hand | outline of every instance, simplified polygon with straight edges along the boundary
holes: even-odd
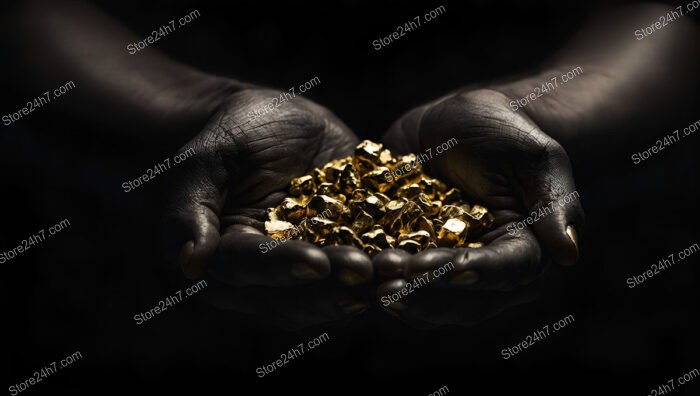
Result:
[[[374,258],[376,273],[390,280],[379,286],[378,295],[383,296],[401,289],[406,279],[428,272],[433,282],[387,307],[405,319],[418,325],[473,324],[512,304],[526,301],[532,295],[520,296],[523,287],[538,278],[544,268],[540,247],[558,264],[571,265],[578,259],[578,237],[583,221],[583,210],[578,200],[568,157],[563,148],[521,112],[514,112],[509,106],[510,99],[498,92],[490,90],[476,90],[453,94],[413,110],[397,121],[384,138],[385,145],[398,152],[422,153],[431,148],[434,157],[423,164],[427,173],[461,189],[470,203],[479,203],[493,211],[495,218],[494,228],[480,238],[486,245],[481,248],[433,249],[412,256],[396,251],[382,252]],[[438,279],[434,279],[432,272],[451,261],[455,267]],[[452,147],[437,155],[436,147],[454,138]],[[528,217],[532,218],[532,230],[516,222]],[[506,294],[502,291],[518,291]]]
[[[294,98],[269,111],[263,109],[278,102],[281,93],[271,90],[247,89],[232,95],[202,132],[180,150],[194,149],[195,155],[177,166],[170,213],[175,240],[181,248],[179,259],[183,273],[190,278],[199,277],[205,269],[210,284],[206,298],[216,305],[255,316],[284,327],[294,328],[341,319],[366,307],[368,293],[361,293],[362,284],[370,280],[373,273],[371,261],[364,252],[350,246],[339,246],[320,248],[309,243],[295,240],[266,245],[273,240],[264,234],[265,209],[277,205],[286,195],[286,189],[291,178],[301,175],[334,159],[351,155],[358,142],[357,137],[328,110],[303,98]]]

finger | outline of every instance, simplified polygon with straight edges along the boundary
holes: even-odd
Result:
[[[394,279],[381,283],[377,289],[377,297],[380,302],[382,308],[388,313],[394,316],[398,316],[399,313],[404,311],[408,308],[402,298],[408,296],[407,281],[404,279]]]
[[[432,276],[431,272],[443,267],[447,268],[451,271],[454,267],[453,262],[458,249],[440,248],[432,248],[424,251],[410,257],[406,266],[403,274],[406,279],[412,280],[424,276],[424,274],[428,273],[425,277],[429,280],[436,279]]]
[[[410,253],[402,249],[385,249],[372,258],[372,262],[377,276],[382,279],[393,279],[403,277],[405,268],[411,256]]]
[[[295,240],[279,241],[274,241],[253,227],[242,225],[235,225],[230,227],[223,236],[212,268],[210,272],[213,277],[227,284],[238,287],[259,285],[277,287],[288,287],[306,284],[312,281],[326,278],[330,273],[331,266],[329,257],[320,248],[309,243]]]
[[[348,286],[354,286],[369,282],[373,276],[373,272],[372,261],[366,253],[352,246],[329,246],[322,249],[329,259],[331,268],[331,276],[342,284]]]
[[[207,160],[195,156],[180,164],[177,171],[170,183],[172,194],[170,198],[169,207],[166,223],[166,232],[170,243],[174,243],[179,251],[178,264],[186,277],[193,278],[200,276],[202,270],[214,254],[218,246],[220,235],[219,229],[220,225],[219,217],[225,197],[225,191],[218,186],[224,186],[225,174],[214,175],[207,169],[213,169]]]
[[[531,213],[526,220],[533,225],[534,231],[544,250],[560,265],[574,265],[579,257],[580,234],[584,220],[584,212],[574,182],[573,175],[568,157],[562,147],[556,143],[551,143],[547,147],[538,167],[530,176],[531,183],[525,190],[524,196],[526,204]]]
[[[504,224],[499,229],[503,234],[484,247],[478,248],[440,249],[432,249],[413,256],[408,265],[405,274],[407,278],[424,279],[427,286],[438,288],[462,288],[468,290],[489,290],[508,291],[529,283],[539,277],[544,268],[540,247],[532,232],[526,229],[514,235],[504,230],[509,226]]]

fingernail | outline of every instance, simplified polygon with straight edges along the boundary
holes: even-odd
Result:
[[[577,236],[576,231],[573,225],[567,225],[566,229],[566,233],[568,236],[572,241],[577,249],[578,251],[578,247]]]
[[[184,276],[190,279],[198,278],[202,270],[192,262],[192,258],[194,249],[194,241],[187,241],[182,247],[179,254],[178,260],[178,264]]]
[[[478,282],[479,278],[478,273],[472,270],[466,270],[453,277],[450,281],[451,284],[460,285],[472,285]]]
[[[338,275],[338,280],[342,283],[348,286],[354,286],[364,282],[366,280],[357,273],[353,271],[346,269],[342,269]]]
[[[578,243],[578,239],[575,227],[572,225],[567,225],[565,231],[568,237],[570,238],[574,245],[576,252],[576,257],[569,261],[563,263],[563,265],[571,265],[575,264],[578,259],[579,252]]]
[[[292,264],[290,268],[290,271],[293,276],[299,279],[308,280],[315,280],[322,279],[323,276],[304,263],[297,262]]]
[[[368,308],[369,304],[365,302],[357,301],[352,301],[354,302],[339,303],[339,305],[344,314],[349,315],[358,313]]]

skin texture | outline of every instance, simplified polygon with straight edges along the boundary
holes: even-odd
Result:
[[[268,105],[279,92],[196,70],[169,58],[152,45],[132,56],[124,45],[142,39],[90,4],[75,0],[23,1],[4,16],[3,25],[13,34],[1,35],[17,93],[27,97],[74,79],[78,87],[42,112],[59,114],[108,145],[115,138],[160,156],[193,148],[195,155],[168,172],[167,252],[185,276],[208,278],[207,298],[214,304],[290,329],[349,318],[390,292],[400,290],[408,279],[451,262],[456,267],[433,283],[389,306],[388,311],[421,328],[452,324],[471,325],[536,296],[537,280],[550,259],[565,266],[577,261],[584,215],[578,200],[567,206],[553,205],[555,211],[512,236],[507,227],[576,190],[568,154],[578,164],[592,164],[579,178],[609,171],[594,168],[596,160],[643,148],[663,130],[673,130],[698,100],[698,28],[687,17],[639,42],[632,33],[672,9],[667,6],[648,4],[626,6],[595,19],[553,57],[527,75],[480,89],[460,90],[408,112],[393,125],[383,140],[395,153],[420,153],[456,137],[459,144],[425,164],[427,172],[463,189],[469,200],[486,205],[496,215],[495,229],[480,237],[488,246],[478,249],[436,249],[412,256],[399,250],[383,252],[372,260],[359,250],[348,247],[319,248],[300,241],[289,241],[264,254],[259,244],[271,241],[262,232],[264,209],[280,202],[290,179],[330,160],[350,155],[358,140],[329,110],[300,97],[251,122],[247,113]],[[531,93],[535,87],[580,65],[584,73],[515,113],[508,103]],[[68,128],[66,139],[80,139]]]
[[[568,265],[577,261],[584,214],[579,200],[561,207],[557,200],[576,189],[567,152],[580,164],[585,164],[587,176],[592,178],[610,171],[595,164],[620,161],[620,152],[631,152],[663,131],[678,128],[679,120],[691,115],[700,93],[698,47],[700,35],[697,26],[687,18],[678,20],[676,25],[639,41],[632,32],[672,10],[668,5],[642,4],[614,9],[593,19],[562,50],[531,73],[506,82],[483,85],[484,89],[461,90],[408,112],[394,124],[384,138],[384,143],[398,152],[423,152],[455,137],[459,144],[424,164],[427,171],[461,188],[471,201],[479,202],[494,210],[496,228],[481,238],[489,244],[481,249],[433,250],[413,256],[388,251],[375,257],[375,272],[386,279],[377,290],[377,299],[402,289],[414,275],[439,268],[451,260],[456,267],[438,280],[384,308],[413,325],[426,328],[452,324],[473,325],[511,306],[526,302],[536,296],[537,278],[544,268],[539,257],[550,257],[559,264]],[[510,102],[529,95],[534,88],[579,66],[584,73],[517,111],[510,109]],[[508,225],[553,202],[554,211],[514,236],[506,232]]]
[[[496,219],[493,229],[480,238],[487,245],[481,248],[431,249],[413,256],[384,252],[375,258],[376,271],[390,278],[378,288],[378,298],[403,287],[405,281],[428,271],[432,272],[449,262],[454,263],[454,269],[397,304],[391,304],[387,307],[408,321],[423,326],[452,324],[471,325],[490,316],[511,305],[525,302],[532,293],[521,289],[535,280],[544,271],[543,248],[558,264],[571,265],[578,259],[577,242],[566,234],[567,225],[581,230],[583,223],[583,211],[579,200],[564,206],[559,205],[559,199],[576,190],[569,161],[565,151],[558,143],[544,133],[523,113],[517,113],[508,108],[509,99],[499,92],[483,89],[454,93],[411,111],[397,121],[385,136],[383,143],[400,152],[426,152],[455,137],[457,144],[426,162],[424,166],[427,173],[461,189],[469,201],[487,206],[493,211]],[[554,207],[550,215],[540,217],[532,227],[510,233],[507,228],[543,207]],[[440,305],[440,310],[429,309]]]
[[[206,267],[206,277],[214,282],[216,289],[209,294],[209,301],[218,306],[256,316],[284,327],[295,328],[342,319],[368,306],[368,293],[359,294],[363,284],[372,279],[373,269],[369,257],[358,249],[345,246],[320,248],[306,242],[291,240],[269,250],[260,246],[273,240],[264,234],[265,209],[279,203],[285,196],[289,180],[333,159],[351,155],[358,142],[357,137],[328,110],[308,100],[298,97],[255,119],[247,117],[249,112],[258,111],[280,96],[280,92],[264,89],[246,89],[231,96],[198,136],[184,146],[182,150],[194,149],[196,155],[174,177],[169,229],[175,231],[171,239],[181,248],[179,262],[184,274],[191,278],[199,277]]]

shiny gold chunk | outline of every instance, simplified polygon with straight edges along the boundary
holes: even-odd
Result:
[[[284,221],[265,221],[265,230],[268,235],[274,239],[290,239],[295,232],[296,228],[292,223]]]
[[[419,163],[415,154],[404,155],[399,157],[397,161],[396,170],[400,169],[404,165],[409,165],[409,168],[405,168],[404,170],[409,171],[414,171],[418,172],[422,171],[422,167],[420,163]]]
[[[390,232],[394,234],[399,233],[404,233],[412,231],[412,225],[414,221],[423,214],[423,213],[419,206],[414,201],[409,201],[403,206],[400,214],[395,220],[391,222],[390,228]]]
[[[484,207],[480,205],[474,205],[471,209],[470,213],[481,225],[482,227],[489,228],[493,224],[494,218],[492,214]]]
[[[382,145],[368,140],[365,140],[356,147],[355,152],[355,157],[359,157],[365,159],[369,159],[374,161],[376,159],[377,164],[379,160],[379,155],[382,150]]]
[[[427,248],[427,246],[430,241],[431,237],[430,233],[426,231],[421,230],[414,232],[410,233],[400,234],[398,238],[399,243],[406,240],[411,240],[420,244],[421,250]]]
[[[290,195],[277,206],[266,210],[265,232],[273,238],[304,240],[320,246],[343,245],[355,246],[373,256],[383,249],[398,248],[414,253],[436,247],[482,247],[482,243],[471,240],[492,226],[495,217],[484,207],[465,202],[459,189],[447,187],[441,180],[432,178],[423,172],[422,162],[413,154],[394,157],[391,152],[380,144],[364,140],[356,149],[353,156],[333,160],[307,174],[291,179],[288,191]]]
[[[446,220],[450,218],[458,218],[467,221],[464,217],[466,213],[463,209],[457,206],[451,205],[443,205],[439,213],[439,219]]]
[[[360,200],[364,200],[368,195],[372,195],[365,189],[363,189],[359,188],[361,189],[357,189],[352,193],[351,198],[351,200],[355,201]]]
[[[341,175],[338,181],[338,186],[341,191],[346,194],[351,194],[360,187],[360,180],[357,171],[352,163],[350,163],[343,166]]]
[[[387,180],[387,176],[390,172],[390,170],[384,166],[380,166],[366,173],[362,177],[362,185],[366,187],[367,189],[383,193],[390,189],[391,183]]]
[[[414,154],[410,154],[399,157],[393,167],[393,171],[389,180],[400,185],[418,183],[421,179],[422,171],[422,167]]]
[[[335,245],[350,245],[361,249],[365,246],[360,239],[353,230],[348,227],[344,226],[334,227],[328,239],[330,244]]]
[[[370,229],[375,222],[373,217],[364,211],[360,211],[355,218],[352,224],[351,229],[357,234],[361,234]]]
[[[395,214],[399,214],[408,200],[404,199],[399,199],[401,200],[393,200],[388,202],[385,207],[387,216],[388,215]]]
[[[420,243],[410,239],[406,239],[398,243],[398,248],[408,251],[410,253],[414,254],[419,252],[423,249]]]
[[[391,198],[384,194],[377,192],[373,194],[381,200],[384,205],[391,201]]]
[[[467,232],[467,223],[459,219],[453,218],[447,220],[440,230],[437,237],[437,245],[443,247],[448,247],[452,248],[457,247],[463,244],[465,240]]]
[[[290,182],[290,186],[289,190],[290,194],[296,196],[305,195],[309,195],[313,194],[316,187],[313,176],[309,175],[305,175],[292,179]]]
[[[424,216],[421,216],[416,222],[414,227],[418,230],[427,231],[431,239],[435,239],[436,237],[433,221]]]
[[[408,201],[404,206],[401,213],[400,217],[404,225],[408,226],[415,220],[423,214],[421,209],[414,201]]]
[[[427,216],[438,216],[442,208],[442,202],[438,200],[436,200],[431,202],[431,205],[429,209],[425,211]]]
[[[342,203],[345,204],[347,203],[347,199],[346,195],[340,193],[335,195],[335,198]]]
[[[333,229],[336,225],[336,223],[332,221],[325,218],[319,217],[312,217],[306,223],[308,234],[312,235],[315,239],[314,242],[327,237],[331,233]]]
[[[347,210],[341,202],[325,195],[314,195],[309,202],[306,208],[306,214],[308,217],[321,216],[321,217],[334,220],[338,218]]]
[[[279,208],[279,212],[285,220],[294,223],[296,223],[303,219],[305,215],[306,209],[302,203],[297,200],[289,197],[284,199]]]
[[[382,220],[381,223],[391,229],[391,225],[399,218],[404,206],[408,202],[405,198],[400,200],[393,200],[387,203],[385,207],[385,215]]]
[[[318,188],[315,194],[320,195],[335,196],[339,194],[340,193],[338,189],[334,184],[334,183],[325,182],[318,185]]]
[[[374,245],[382,249],[394,247],[395,239],[384,232],[384,230],[373,230],[361,235],[361,239],[363,243],[368,244]]]
[[[379,158],[380,164],[385,165],[390,165],[396,162],[389,149],[382,149],[379,154]]]
[[[422,191],[421,187],[418,184],[414,183],[412,184],[403,186],[397,190],[397,196],[409,199],[412,199],[418,196]]]
[[[354,213],[359,213],[359,211],[363,211],[367,212],[370,216],[374,217],[379,218],[385,214],[385,208],[383,203],[374,195],[370,195],[363,200],[351,201],[350,206],[350,210]]]
[[[339,165],[335,165],[333,166],[329,166],[324,169],[326,181],[334,183],[335,182],[339,179],[342,174],[343,169]]]
[[[315,168],[312,172],[311,174],[317,186],[322,184],[326,182],[325,173],[325,171],[321,169],[317,168]]]
[[[435,183],[433,183],[433,180],[425,177],[421,177],[421,180],[417,184],[421,187],[422,193],[426,195],[431,200],[436,198],[437,190]]]
[[[429,197],[425,194],[421,192],[413,199],[414,202],[418,204],[421,209],[426,215],[430,216],[429,212],[434,210],[432,206],[432,202]]]
[[[370,171],[381,164],[380,153],[382,150],[382,145],[366,140],[356,147],[355,151],[355,155],[353,158],[353,163],[362,174]]]
[[[281,220],[282,215],[280,211],[279,207],[275,208],[267,208],[266,210],[267,218],[271,221],[276,221]]]

